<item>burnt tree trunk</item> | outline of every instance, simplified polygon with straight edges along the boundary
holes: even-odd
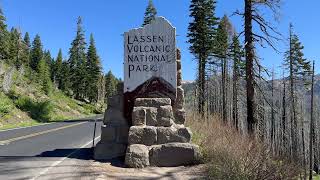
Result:
[[[247,98],[246,96],[247,102],[247,130],[250,135],[253,135],[255,131],[256,122],[255,111],[256,107],[255,106],[254,98],[255,94],[254,81],[254,69],[253,65],[254,59],[254,46],[253,42],[252,21],[252,0],[245,0],[245,15],[244,13],[245,19],[245,45],[246,67],[246,88]]]

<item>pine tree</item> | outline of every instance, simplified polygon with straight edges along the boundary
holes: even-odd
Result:
[[[90,43],[87,54],[87,73],[88,71],[87,79],[87,83],[88,85],[86,91],[87,89],[87,93],[86,93],[88,97],[90,102],[96,102],[98,101],[98,97],[99,81],[101,76],[102,70],[100,59],[97,53],[97,52],[93,35],[92,33],[90,36]]]
[[[189,49],[194,55],[198,61],[197,90],[198,88],[198,112],[202,115],[204,115],[205,95],[205,76],[206,64],[209,56],[212,52],[214,47],[214,40],[216,32],[217,19],[215,16],[215,6],[216,2],[213,0],[192,0],[190,7],[190,17],[192,17],[192,22],[190,22],[188,28],[189,32],[187,36],[188,36],[189,40],[188,41],[191,45]]]
[[[43,53],[41,40],[39,35],[37,34],[35,37],[35,38],[32,44],[32,48],[30,54],[30,66],[32,69],[37,71],[38,63],[42,60],[43,56]]]
[[[156,8],[155,8],[152,0],[149,0],[148,5],[145,12],[144,17],[144,21],[142,26],[144,26],[151,23],[151,21],[155,20],[156,14],[157,16],[157,12]]]
[[[45,50],[47,51],[44,51],[43,57],[45,60],[48,66],[49,71],[51,80],[52,82],[54,81],[54,77],[56,72],[55,66],[55,62],[54,58],[51,57],[51,54],[49,50]]]
[[[227,28],[226,26],[228,21],[226,16],[224,16],[221,20],[219,24],[217,29],[215,50],[215,54],[220,60],[221,69],[222,73],[221,78],[221,82],[222,102],[222,119],[225,124],[227,121],[227,92],[226,83],[228,74],[227,69],[228,63],[227,65],[227,60],[228,46],[229,48],[228,41],[228,37]]]
[[[233,122],[234,126],[238,129],[239,121],[239,114],[238,105],[239,97],[238,99],[239,89],[239,83],[241,70],[241,66],[243,66],[242,61],[243,53],[241,50],[241,48],[239,40],[237,36],[235,34],[233,37],[233,41],[232,43],[230,53],[231,51],[231,56],[233,63],[233,107],[232,113],[233,117]]]
[[[290,24],[290,30],[289,41],[290,45],[289,50],[285,52],[285,65],[289,71],[289,75],[290,87],[289,86],[291,110],[292,113],[290,121],[291,126],[291,130],[290,134],[291,138],[292,157],[296,159],[298,156],[297,148],[296,148],[298,144],[298,124],[297,120],[296,95],[295,88],[296,80],[303,78],[306,74],[310,72],[311,65],[310,64],[304,57],[303,51],[304,47],[299,40],[298,36],[292,32],[292,28],[293,28],[292,24]]]
[[[39,79],[42,86],[42,90],[49,96],[52,91],[52,83],[50,77],[50,72],[49,67],[45,59],[43,57],[39,62],[37,67],[37,71],[39,74]]]
[[[69,91],[71,91],[71,87],[72,85],[70,75],[71,74],[70,71],[70,67],[68,63],[69,62],[63,61],[62,60],[61,76],[61,85],[60,89],[66,93],[66,94],[70,96],[73,94]]]
[[[24,64],[27,66],[31,65],[30,64],[30,50],[31,46],[30,37],[28,32],[26,32],[24,36],[23,42],[24,46],[23,52],[24,56]]]
[[[30,37],[28,32],[26,32],[24,36],[24,42],[28,48],[29,50],[31,47]]]
[[[105,96],[106,100],[105,102],[107,102],[108,98],[115,94],[117,91],[117,85],[119,81],[117,79],[112,73],[110,70],[105,76],[105,88],[106,94]]]
[[[62,60],[63,62],[62,51],[60,48],[58,54],[55,65],[55,73],[54,80],[56,83],[58,88],[61,89],[62,89],[63,71],[61,70],[63,69],[62,65],[63,67]]]
[[[10,34],[9,44],[9,48],[8,61],[9,63],[17,66],[18,67],[22,64],[19,61],[19,35],[20,35],[17,29],[15,28],[11,28]]]
[[[69,51],[70,56],[68,61],[70,73],[71,90],[72,90],[76,99],[81,99],[85,98],[85,91],[86,85],[85,83],[87,75],[86,68],[86,44],[85,39],[84,32],[82,28],[82,21],[81,17],[78,17],[77,24],[77,31],[76,36],[72,43],[71,42],[71,47]]]
[[[7,29],[6,20],[6,19],[2,11],[1,6],[0,9],[0,60],[9,58],[7,57],[9,53],[8,51],[9,45],[8,33],[6,27]]]

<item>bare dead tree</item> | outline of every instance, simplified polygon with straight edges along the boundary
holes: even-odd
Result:
[[[314,67],[315,63],[313,60],[312,72],[311,89],[311,109],[310,116],[311,114],[310,121],[310,127],[309,148],[309,180],[312,180],[313,178],[314,159],[314,148],[313,150],[314,138],[315,140],[314,135],[314,110],[313,112],[314,108]]]
[[[246,77],[247,107],[247,129],[249,134],[254,134],[255,128],[257,121],[255,113],[256,113],[255,92],[255,83],[254,62],[255,58],[254,49],[254,43],[257,42],[264,47],[263,42],[265,42],[274,49],[276,50],[274,45],[273,40],[281,40],[276,36],[280,36],[280,33],[277,32],[274,27],[271,26],[271,23],[267,22],[261,14],[259,10],[260,7],[265,7],[270,10],[274,15],[274,17],[278,14],[277,11],[280,7],[280,0],[244,0],[245,5],[244,9],[244,13],[236,12],[236,14],[241,15],[244,19],[244,30],[245,42],[246,71]],[[253,31],[253,24],[257,25],[262,35],[258,34],[259,33]]]

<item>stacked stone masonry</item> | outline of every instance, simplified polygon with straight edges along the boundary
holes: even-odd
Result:
[[[110,159],[122,156],[126,155],[125,154],[128,142],[128,135],[129,127],[127,121],[123,115],[123,99],[121,83],[118,88],[118,94],[108,98],[108,107],[104,115],[103,124],[101,128],[101,138],[100,142],[96,145],[94,153],[94,158],[97,160],[103,160]]]
[[[177,49],[177,70],[177,91],[176,101],[173,107],[173,111],[175,119],[175,123],[180,124],[184,124],[186,118],[186,114],[184,108],[184,91],[182,87],[182,78],[181,59],[181,53],[179,49]]]
[[[199,150],[198,146],[190,143],[192,135],[190,129],[181,124],[176,124],[176,122],[170,98],[137,98],[135,101],[135,106],[132,113],[132,120],[133,126],[130,126],[128,140],[128,147],[126,152],[125,163],[128,167],[141,168],[148,166],[176,166],[193,164],[197,162],[199,157]]]

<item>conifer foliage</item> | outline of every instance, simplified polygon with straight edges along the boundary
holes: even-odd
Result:
[[[203,115],[204,114],[205,98],[205,75],[206,65],[209,55],[213,52],[215,39],[217,20],[219,19],[215,17],[215,6],[216,2],[213,0],[192,0],[190,7],[190,17],[192,17],[192,23],[191,21],[188,28],[189,32],[188,35],[190,46],[190,50],[194,55],[198,62],[198,75],[197,79],[198,99],[198,112]]]
[[[98,91],[100,76],[101,78],[102,69],[99,56],[98,56],[93,35],[92,33],[90,36],[90,43],[87,54],[87,73],[88,71],[87,78],[87,85],[88,83],[87,89],[87,93],[86,93],[88,97],[90,102],[97,102],[98,100]]]
[[[157,14],[157,11],[154,5],[152,0],[149,0],[148,5],[145,12],[143,25],[141,26],[144,26],[148,24],[150,24],[150,22],[154,20]]]
[[[7,28],[6,22],[5,24],[6,19],[0,6],[0,61],[1,59],[5,59],[9,58],[7,57],[9,52],[8,51],[8,33],[6,28]]]
[[[86,78],[87,74],[86,69],[86,45],[84,31],[82,27],[82,18],[78,16],[77,25],[77,31],[76,36],[72,43],[71,42],[71,47],[69,51],[70,56],[68,62],[70,70],[70,74],[71,88],[76,99],[83,99],[85,98]]]
[[[40,36],[37,34],[34,39],[32,44],[32,48],[30,54],[30,66],[33,70],[37,71],[38,63],[42,60],[43,56],[43,49],[41,41]]]

